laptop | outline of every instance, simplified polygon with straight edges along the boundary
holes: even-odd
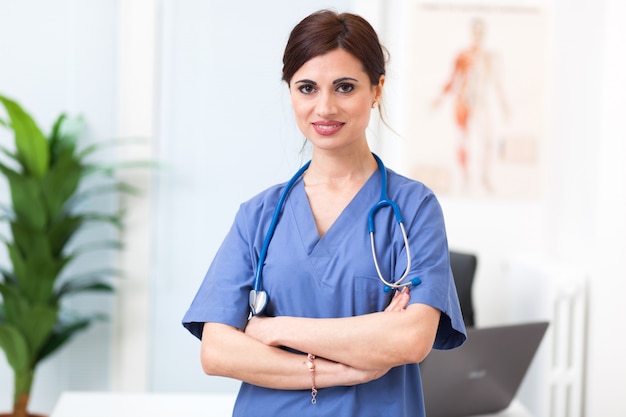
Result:
[[[422,376],[426,417],[462,417],[499,412],[507,408],[515,396],[548,327],[549,322],[535,322],[503,326],[467,329],[468,338],[461,347],[451,350],[433,350],[420,365]]]

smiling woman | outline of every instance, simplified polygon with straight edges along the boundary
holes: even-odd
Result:
[[[368,154],[369,150],[365,138],[365,131],[370,121],[370,111],[381,98],[384,81],[384,74],[380,74],[376,84],[370,84],[370,80],[361,63],[355,56],[343,49],[336,49],[310,59],[295,72],[290,87],[291,100],[298,126],[308,140],[321,149],[329,146],[335,149],[345,146],[348,152]],[[324,146],[318,139],[329,139]]]
[[[312,146],[312,159],[286,184],[272,186],[241,205],[231,229],[208,270],[204,280],[182,323],[201,341],[201,363],[206,374],[230,377],[242,381],[233,416],[319,415],[398,416],[424,416],[419,364],[433,348],[448,349],[459,346],[465,339],[465,331],[449,263],[446,233],[441,208],[433,193],[422,184],[388,170],[369,148],[366,133],[372,110],[382,98],[385,76],[383,49],[373,28],[359,15],[321,11],[304,18],[292,31],[283,58],[283,79],[288,85],[297,125]],[[409,277],[403,289],[393,292],[381,285],[378,276],[389,276],[390,287]],[[381,195],[401,207],[405,219],[394,219],[395,206],[380,206]],[[368,226],[387,233],[368,234]],[[379,214],[368,222],[371,207]],[[409,253],[416,254],[411,263]]]

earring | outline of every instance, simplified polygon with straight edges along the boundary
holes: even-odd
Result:
[[[372,104],[372,108],[375,108],[377,104],[377,101],[374,101]]]

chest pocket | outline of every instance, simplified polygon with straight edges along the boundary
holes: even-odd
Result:
[[[384,292],[384,286],[378,277],[360,275],[354,277],[353,298],[353,303],[354,315],[362,315],[382,311],[389,303],[392,296],[392,292]]]

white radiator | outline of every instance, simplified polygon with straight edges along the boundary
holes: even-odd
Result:
[[[550,325],[540,348],[518,394],[518,399],[523,402],[535,417],[582,417],[583,411],[584,369],[585,363],[587,290],[585,271],[570,265],[561,265],[551,262],[519,257],[510,260],[506,263],[505,272],[509,289],[509,319],[513,322],[524,322],[542,320],[550,320]]]

